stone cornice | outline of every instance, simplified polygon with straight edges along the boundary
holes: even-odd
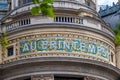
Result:
[[[72,58],[68,57],[35,57],[37,58],[32,58],[20,60],[8,63],[4,64],[1,65],[1,69],[4,69],[8,67],[11,67],[23,64],[27,64],[29,61],[29,63],[44,62],[67,62],[78,63],[82,63],[87,64],[94,65],[106,68],[110,69],[114,71],[118,74],[120,74],[120,69],[117,68],[109,64],[102,62],[88,59],[78,58],[74,58],[70,57]]]
[[[99,75],[103,77],[104,75],[104,78],[108,78],[110,80],[111,80],[113,79],[109,77],[113,77],[114,75],[114,80],[117,80],[115,79],[119,78],[120,74],[120,70],[117,68],[109,64],[103,63],[98,61],[88,60],[89,59],[74,58],[70,57],[72,58],[64,57],[40,57],[42,58],[36,57],[38,58],[26,59],[20,60],[13,62],[2,65],[3,73],[4,75],[4,68],[5,70],[8,69],[11,71],[10,69],[17,70],[24,68],[22,67],[27,68],[28,66],[28,70],[25,70],[25,73],[23,74],[27,73],[25,74],[29,74],[29,70],[31,73],[31,69],[34,73],[34,70],[40,69],[40,70],[42,69],[44,73],[44,69],[45,71],[49,70],[48,71],[50,70],[51,74],[54,70],[56,71],[55,74],[57,73],[60,73],[60,72],[65,73],[64,72],[64,69],[66,69],[65,71],[69,71],[70,69],[70,74],[72,70],[73,71],[72,73],[74,74],[74,71],[78,70],[76,71],[78,72],[81,70],[77,69],[75,70],[73,67],[73,66],[77,68],[77,67],[86,69],[86,71],[89,71],[90,73],[92,69],[93,72],[94,73],[91,73],[91,75],[93,74],[94,75],[96,73],[96,75],[94,76],[97,76],[99,74]],[[103,72],[100,72],[100,74],[95,71],[95,72],[93,70],[98,70],[96,71],[98,72],[100,71],[104,71],[104,74],[101,74]],[[17,73],[21,74],[22,71],[19,72],[16,73],[19,74]],[[90,71],[88,69],[89,66],[90,68],[91,69]],[[17,66],[20,69],[16,69]],[[58,70],[62,70],[59,72],[58,72]],[[40,67],[41,64],[41,68],[37,68]],[[13,74],[17,74],[15,73],[17,72],[13,73]],[[49,68],[47,67],[48,65],[49,67]],[[8,74],[12,75],[9,73],[8,73]],[[113,76],[108,76],[111,75]],[[64,68],[62,67],[64,66]],[[68,67],[69,65],[69,69]],[[106,75],[107,74],[109,75]]]

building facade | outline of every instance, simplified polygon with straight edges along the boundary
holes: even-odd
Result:
[[[9,43],[5,52],[2,48],[1,46],[0,51],[0,52],[4,53],[4,57],[1,53],[0,56],[0,80],[120,80],[120,71],[118,68],[116,61],[117,61],[116,57],[115,46],[113,40],[114,34],[111,28],[107,25],[101,19],[96,11],[96,0],[56,0],[53,4],[55,16],[55,18],[51,18],[41,15],[34,16],[30,14],[30,10],[34,5],[31,0],[8,0],[9,6],[9,12],[1,21],[1,30],[6,30],[7,32],[7,37],[9,41]]]
[[[7,13],[8,8],[7,1],[8,0],[0,0],[0,19],[4,17]]]
[[[106,5],[106,8],[102,9],[101,7],[99,13],[102,19],[109,25],[113,28],[117,25],[118,22],[120,22],[120,2],[119,2],[115,4],[114,2],[112,6],[110,6]]]

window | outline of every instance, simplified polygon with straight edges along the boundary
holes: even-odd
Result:
[[[114,55],[115,54],[111,53],[111,62],[114,62]]]
[[[13,47],[10,47],[7,49],[8,51],[7,55],[8,57],[13,55],[14,52]]]

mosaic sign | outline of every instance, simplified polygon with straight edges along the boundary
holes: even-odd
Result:
[[[72,53],[81,54],[81,52],[82,52],[93,55],[99,56],[107,59],[109,58],[108,51],[109,51],[107,46],[103,45],[102,45],[99,43],[98,43],[84,39],[67,38],[57,37],[50,37],[48,38],[44,38],[34,39],[28,40],[24,40],[20,42],[20,54],[23,55],[21,54],[26,54],[36,52],[36,53],[47,52],[68,52],[69,54]]]

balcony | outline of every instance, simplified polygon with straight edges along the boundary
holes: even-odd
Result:
[[[7,31],[9,31],[17,29],[22,27],[22,26],[31,24],[30,19],[31,18],[27,18],[19,20],[18,20],[8,23],[4,25],[3,24],[3,28]]]
[[[56,16],[54,19],[45,17],[40,16],[42,17],[31,17],[18,20],[10,22],[4,25],[3,26],[3,27],[7,32],[15,30],[21,28],[26,27],[32,25],[38,24],[42,24],[49,23],[50,24],[55,23],[70,24],[77,24],[78,25],[83,24],[83,19],[80,17],[70,17],[66,16],[68,17],[62,16]]]
[[[100,31],[104,32],[113,37],[113,35],[112,31],[108,26],[104,25],[103,25],[99,22],[90,20],[90,19],[78,16],[70,16],[60,15],[56,15],[56,16],[55,18],[51,18],[44,16],[33,16],[24,18],[14,21],[9,22],[3,25],[2,24],[2,28],[6,30],[8,32],[14,32],[15,30],[19,30],[19,29],[32,27],[34,25],[45,25],[49,24],[53,25],[55,24],[62,25],[60,24],[71,25],[80,27],[84,27],[85,29],[85,26],[87,30],[89,28],[94,29],[96,29],[93,31],[97,30],[101,30]]]

